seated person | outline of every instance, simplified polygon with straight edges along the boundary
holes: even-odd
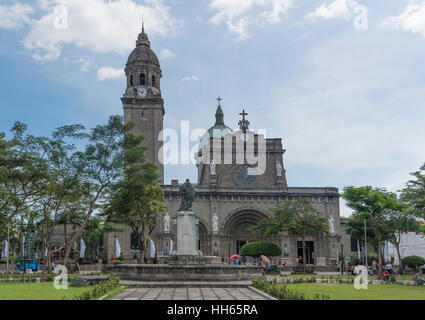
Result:
[[[382,279],[385,281],[389,281],[390,277],[390,273],[388,271],[384,271],[382,274]]]
[[[424,285],[425,281],[425,279],[422,278],[420,273],[418,272],[416,273],[414,278],[417,283],[417,284],[422,285]]]

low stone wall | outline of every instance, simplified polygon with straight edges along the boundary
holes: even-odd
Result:
[[[313,282],[320,283],[353,283],[355,279],[346,279],[324,278],[318,278],[313,276],[311,277],[302,278],[288,277],[281,277],[267,278],[268,281],[273,281],[285,283],[309,283]],[[408,280],[396,280],[396,284],[400,284],[410,286],[414,286],[418,285],[416,281]],[[390,282],[386,282],[382,280],[368,280],[368,284],[393,284]],[[310,280],[315,277],[315,282]]]
[[[249,266],[239,265],[239,266],[215,264],[208,265],[170,265],[166,264],[146,265],[140,265],[123,264],[112,266],[112,276],[118,276],[121,280],[156,281],[197,281],[195,280],[216,281],[230,280],[232,281],[251,280],[261,275],[261,268],[257,266]]]

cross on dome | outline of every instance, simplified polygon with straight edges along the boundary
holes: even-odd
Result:
[[[221,106],[221,101],[223,100],[220,96],[215,100],[217,100],[219,104],[217,105]]]

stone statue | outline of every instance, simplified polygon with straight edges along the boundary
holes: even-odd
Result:
[[[282,173],[283,169],[280,161],[276,161],[276,166],[277,176],[280,177],[282,176]]]
[[[168,213],[164,216],[164,232],[170,232],[170,217]]]
[[[210,164],[210,173],[212,176],[216,175],[216,166],[213,160]]]
[[[192,203],[193,203],[195,196],[195,190],[189,179],[187,179],[185,183],[180,187],[180,192],[182,196],[181,207],[180,205],[179,211],[190,211],[192,207]]]
[[[285,257],[288,257],[289,255],[289,250],[286,243],[285,244],[283,252]]]
[[[218,217],[216,213],[215,212],[212,218],[212,222],[213,232],[216,233],[218,232],[219,225],[219,221]]]
[[[335,233],[334,223],[334,219],[332,215],[331,215],[329,219],[329,232],[333,234]]]

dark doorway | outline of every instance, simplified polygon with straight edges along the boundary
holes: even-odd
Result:
[[[236,242],[237,254],[240,254],[240,251],[243,245],[244,245],[248,242],[247,241],[241,240],[237,240]]]
[[[312,241],[305,241],[306,260],[305,259],[306,264],[314,264],[314,242]],[[298,257],[301,256],[304,260],[302,245],[302,241],[298,241],[297,243],[297,247]]]

